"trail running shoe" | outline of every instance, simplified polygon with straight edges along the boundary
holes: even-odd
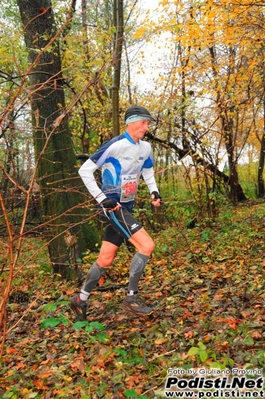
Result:
[[[153,309],[147,306],[142,300],[137,293],[136,295],[126,295],[126,296],[122,304],[123,308],[132,312],[139,315],[148,315],[152,313],[153,311]]]
[[[87,304],[85,301],[81,301],[79,297],[80,296],[77,296],[70,299],[70,306],[74,313],[75,313],[77,320],[82,321],[86,321],[87,319],[86,315],[87,311]]]

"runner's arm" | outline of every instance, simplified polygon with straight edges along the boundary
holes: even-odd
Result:
[[[150,194],[155,191],[159,193],[156,182],[154,176],[154,171],[153,167],[149,168],[144,168],[142,171],[142,175],[148,187]]]
[[[98,169],[97,165],[90,159],[88,159],[80,168],[78,172],[86,187],[90,193],[96,200],[100,204],[104,199],[108,198],[106,196],[99,187],[96,181],[94,176],[94,172]]]

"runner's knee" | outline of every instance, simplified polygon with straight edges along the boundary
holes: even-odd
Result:
[[[151,255],[155,248],[155,244],[152,238],[150,236],[149,239],[143,240],[144,241],[140,243],[138,247],[138,251],[143,254],[149,256]]]
[[[100,266],[103,267],[109,267],[112,263],[114,259],[118,248],[115,250],[110,250],[110,248],[105,248],[105,246],[103,250],[102,247],[97,260],[97,261]]]

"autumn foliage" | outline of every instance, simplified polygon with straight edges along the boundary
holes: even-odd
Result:
[[[32,397],[41,398],[147,398],[162,397],[167,369],[171,367],[196,368],[200,367],[221,369],[234,367],[245,368],[264,368],[264,247],[264,204],[253,203],[223,211],[214,223],[201,221],[192,229],[187,228],[184,218],[155,234],[156,250],[146,269],[145,275],[140,284],[142,294],[151,305],[156,307],[155,312],[146,318],[140,318],[127,313],[120,307],[128,277],[130,254],[126,248],[122,249],[102,285],[98,286],[91,298],[87,322],[76,322],[69,308],[68,297],[79,290],[73,284],[52,279],[44,251],[24,268],[14,288],[8,304],[6,341],[1,360],[1,397],[26,398]],[[24,251],[28,253],[35,250],[38,240],[30,237],[25,243]],[[89,265],[95,255],[88,253],[86,260]]]

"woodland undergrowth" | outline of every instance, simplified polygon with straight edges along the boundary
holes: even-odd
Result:
[[[156,243],[155,252],[148,264],[140,284],[141,294],[148,304],[155,307],[153,314],[144,318],[126,313],[121,306],[128,278],[128,270],[132,252],[124,246],[120,251],[112,268],[89,299],[88,322],[76,322],[69,308],[68,299],[79,290],[78,284],[52,277],[45,251],[24,267],[14,282],[7,309],[7,332],[3,354],[0,363],[0,398],[67,398],[93,399],[104,398],[162,398],[168,368],[210,368],[225,369],[234,367],[263,369],[265,365],[264,341],[265,301],[264,259],[265,203],[246,203],[224,210],[213,220],[197,220],[192,228],[187,228],[185,220],[174,221],[170,226],[152,234]],[[37,237],[25,239],[24,250],[26,255],[42,244]],[[84,259],[83,267],[84,273],[97,255],[90,253]]]

